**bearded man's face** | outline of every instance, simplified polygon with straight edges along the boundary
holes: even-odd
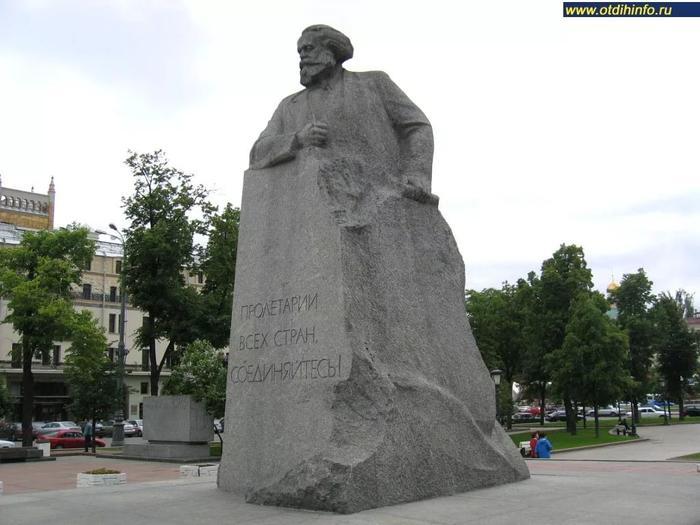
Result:
[[[331,50],[321,43],[317,37],[308,34],[303,36],[299,39],[297,47],[300,58],[300,83],[306,87],[313,86],[326,76],[330,74],[336,64],[336,60]]]

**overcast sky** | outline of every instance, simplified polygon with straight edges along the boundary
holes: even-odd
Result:
[[[0,5],[0,174],[6,187],[45,192],[53,175],[57,192],[56,225],[77,221],[104,230],[111,221],[124,226],[120,197],[131,192],[132,177],[123,163],[129,148],[141,152],[164,148],[173,166],[195,174],[195,181],[210,188],[215,203],[240,205],[242,179],[251,146],[283,97],[299,90],[296,41],[302,28],[317,23],[333,25],[352,38],[356,57],[345,64],[350,71],[385,70],[432,121],[435,137],[433,188],[466,262],[468,288],[499,287],[504,280],[514,281],[539,267],[562,243],[582,245],[598,290],[643,266],[657,291],[700,291],[700,185],[698,176],[700,19],[563,19],[561,1],[334,1],[295,1],[1,0]]]

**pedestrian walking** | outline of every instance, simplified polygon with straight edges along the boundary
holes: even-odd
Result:
[[[551,455],[552,446],[545,433],[541,433],[537,442],[536,449],[536,453],[538,458],[545,459],[550,459]]]
[[[88,419],[83,430],[84,438],[85,439],[84,446],[84,452],[88,452],[89,448],[90,448],[94,432],[93,431],[93,426],[91,421]]]

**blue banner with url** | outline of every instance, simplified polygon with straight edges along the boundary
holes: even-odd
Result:
[[[575,2],[563,2],[563,17],[700,17],[700,2]]]

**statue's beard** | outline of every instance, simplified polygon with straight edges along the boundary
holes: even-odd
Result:
[[[335,64],[333,60],[321,63],[312,63],[300,65],[300,83],[307,88],[316,84],[325,77],[329,76],[332,71]]]

